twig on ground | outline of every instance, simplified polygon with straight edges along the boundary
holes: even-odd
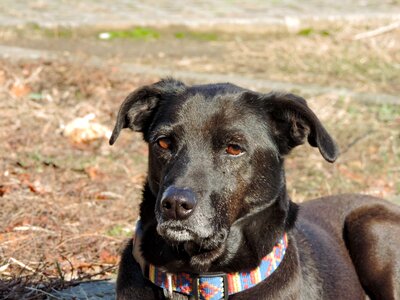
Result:
[[[34,272],[36,271],[27,265],[16,259],[11,257],[9,260],[11,262],[18,265],[24,269],[28,270],[29,271]]]
[[[7,263],[1,266],[0,267],[0,273],[2,273],[6,271],[10,265],[11,264]]]
[[[35,292],[41,294],[45,295],[51,298],[57,299],[61,299],[59,300],[63,299],[56,296],[46,292],[44,290],[31,287],[24,287],[27,289]]]
[[[70,242],[70,241],[82,238],[89,237],[99,237],[109,239],[109,240],[120,241],[120,239],[119,239],[105,235],[99,234],[81,234],[67,239],[62,242],[61,243],[57,245],[57,249],[66,243]]]
[[[373,133],[374,133],[374,130],[372,130],[367,132],[362,134],[363,135],[358,136],[351,141],[341,152],[341,154],[343,154],[350,150],[350,148],[351,148],[360,141],[367,137]]]
[[[369,38],[394,30],[398,28],[400,28],[400,21],[398,21],[385,26],[383,26],[373,30],[361,33],[358,34],[353,37],[353,40],[359,40],[367,38]]]
[[[58,235],[55,231],[44,228],[37,226],[30,225],[26,225],[24,226],[17,226],[12,229],[15,231],[37,231],[44,232],[48,234],[56,236]]]
[[[61,268],[59,263],[58,262],[58,261],[55,262],[56,266],[57,272],[61,279],[62,280],[64,281],[65,279],[64,280],[64,275]]]

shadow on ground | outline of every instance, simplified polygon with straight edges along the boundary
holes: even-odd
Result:
[[[62,299],[90,300],[100,299],[104,300],[108,300],[115,299],[115,282],[111,281],[99,281],[97,282],[89,282],[80,284],[74,287],[69,288],[61,291],[54,292],[52,295],[55,297]],[[49,299],[54,299],[49,296],[48,300]]]

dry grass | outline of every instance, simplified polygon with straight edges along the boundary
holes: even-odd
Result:
[[[368,105],[355,102],[348,98],[344,99],[334,95],[321,95],[321,96],[309,99],[309,103],[337,141],[341,150],[341,157],[332,165],[323,161],[318,150],[308,147],[300,147],[295,149],[286,163],[289,186],[293,199],[301,202],[312,197],[338,193],[363,193],[395,200],[400,193],[399,167],[400,163],[400,107],[387,105]]]
[[[226,64],[219,72],[247,72],[258,78],[304,84],[312,84],[342,88],[345,87],[358,92],[380,92],[397,94],[400,90],[400,86],[396,83],[400,82],[400,29],[371,38],[360,40],[353,40],[354,36],[358,33],[367,31],[383,24],[361,24],[323,23],[321,24],[309,24],[294,32],[288,32],[282,28],[253,39],[238,39],[230,45],[231,51],[225,51],[225,62],[236,62],[236,64]],[[248,65],[253,66],[246,70]]]
[[[76,31],[69,28],[62,28],[53,32],[42,28],[28,28],[18,31],[0,28],[0,38],[6,44],[43,49],[49,49],[61,51],[68,51],[74,55],[85,53],[107,59],[111,58],[117,61],[132,62],[157,68],[208,73],[243,75],[260,79],[346,88],[359,92],[376,92],[397,95],[400,91],[400,28],[372,37],[359,40],[353,38],[358,34],[390,24],[391,20],[377,19],[365,21],[304,21],[297,27],[277,26],[226,26],[208,27],[197,29],[181,27],[157,28],[145,29],[149,33],[155,36],[149,39],[147,35],[131,37],[130,30],[89,29]],[[109,32],[117,38],[106,41],[99,41],[98,32]]]
[[[143,41],[132,41],[116,40],[106,43],[122,46],[130,44],[136,49],[137,54],[123,56],[125,60],[133,57],[137,63],[152,65],[157,61],[157,66],[170,68],[174,70],[187,70],[208,73],[243,75],[255,78],[305,84],[311,84],[341,88],[345,87],[354,91],[387,93],[397,95],[400,91],[400,28],[374,37],[358,40],[353,39],[356,35],[391,23],[385,19],[365,22],[304,22],[297,28],[288,29],[284,26],[267,26],[263,28],[231,28],[227,30],[212,28],[204,29],[201,36],[195,39],[190,31],[181,39],[174,38],[174,34],[188,30],[171,28],[167,31],[161,31],[159,40]],[[167,41],[169,47],[165,47]]]
[[[62,125],[75,118],[95,112],[97,121],[111,128],[119,104],[128,92],[146,82],[133,78],[128,81],[120,81],[107,71],[91,70],[61,63],[44,62],[12,64],[2,61],[0,72],[0,124],[1,130],[0,161],[0,278],[12,282],[23,282],[17,278],[25,276],[31,280],[54,279],[57,284],[61,278],[67,280],[80,279],[83,275],[96,274],[92,279],[110,277],[118,258],[118,250],[123,240],[132,234],[132,227],[138,213],[138,201],[146,167],[146,148],[139,135],[123,136],[117,147],[109,147],[105,139],[89,144],[75,144],[62,134]]]

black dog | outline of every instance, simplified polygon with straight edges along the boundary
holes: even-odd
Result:
[[[286,190],[284,167],[284,157],[293,148],[307,141],[312,147],[317,147],[325,160],[333,163],[339,154],[336,144],[303,99],[291,94],[261,94],[229,84],[216,84],[189,86],[172,79],[166,79],[152,85],[142,87],[129,95],[120,108],[110,144],[114,143],[123,127],[142,132],[149,147],[149,164],[148,179],[144,189],[136,242],[130,242],[122,255],[117,284],[117,299],[163,299],[168,296],[174,299],[214,299],[206,288],[213,284],[207,277],[220,279],[219,297],[227,299],[352,299],[400,299],[400,208],[381,199],[358,195],[333,196],[304,203],[300,207],[291,201]],[[273,259],[273,265],[267,263],[267,269],[258,280],[254,274],[265,267],[262,262]],[[188,277],[185,287],[177,288],[179,276]],[[239,289],[232,280],[235,276],[242,276]],[[151,276],[158,276],[158,286],[149,280]]]

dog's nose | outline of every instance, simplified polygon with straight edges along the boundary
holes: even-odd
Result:
[[[187,189],[182,189],[173,187],[169,187],[164,193],[161,202],[161,211],[163,216],[165,220],[175,219],[176,220],[182,220],[188,218],[192,213],[196,204],[195,196],[193,192]]]

